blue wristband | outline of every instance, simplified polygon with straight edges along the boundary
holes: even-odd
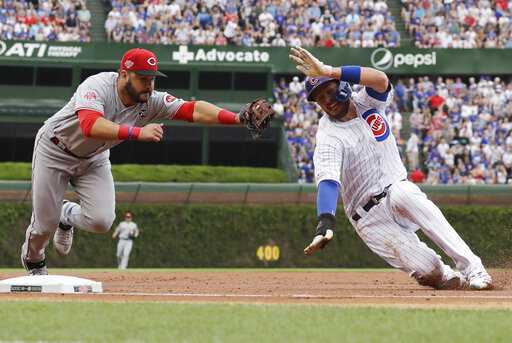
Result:
[[[361,67],[359,66],[342,66],[341,69],[341,80],[344,81],[354,84],[358,84],[360,83],[361,71]]]
[[[338,192],[339,185],[336,181],[332,180],[324,180],[319,183],[317,193],[317,215],[320,216],[321,214],[328,213],[335,216],[337,206],[338,196]]]

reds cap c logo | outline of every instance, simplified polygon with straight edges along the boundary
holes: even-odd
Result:
[[[369,126],[376,140],[380,142],[386,140],[390,134],[390,130],[389,125],[385,119],[382,115],[378,113],[376,109],[371,109],[362,114],[362,116]]]
[[[154,66],[158,63],[157,62],[155,57],[150,57],[149,59],[148,57],[147,63],[152,66]]]

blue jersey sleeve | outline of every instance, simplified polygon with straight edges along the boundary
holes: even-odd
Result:
[[[331,180],[324,180],[319,183],[317,191],[317,215],[319,216],[322,214],[327,213],[335,215],[336,211],[339,192],[339,185],[337,181]]]

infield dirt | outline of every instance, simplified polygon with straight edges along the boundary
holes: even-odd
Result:
[[[512,269],[490,270],[495,282],[495,289],[488,291],[471,291],[467,290],[447,291],[440,291],[420,286],[406,274],[398,271],[285,271],[277,269],[270,271],[253,271],[249,270],[197,271],[184,270],[175,272],[154,271],[102,272],[83,272],[71,271],[65,275],[81,277],[103,282],[104,294],[73,294],[69,295],[55,294],[22,293],[0,294],[0,301],[14,300],[103,301],[108,302],[112,301],[205,302],[265,303],[288,304],[323,304],[347,306],[379,306],[433,308],[493,308],[512,309]],[[24,275],[23,271],[16,272],[0,273],[0,280]]]

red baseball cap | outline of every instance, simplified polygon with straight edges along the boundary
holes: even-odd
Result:
[[[159,76],[168,77],[159,71],[157,65],[158,61],[154,53],[148,50],[140,48],[135,48],[127,51],[124,55],[121,61],[120,68],[122,70],[132,71],[140,75],[149,76]]]

